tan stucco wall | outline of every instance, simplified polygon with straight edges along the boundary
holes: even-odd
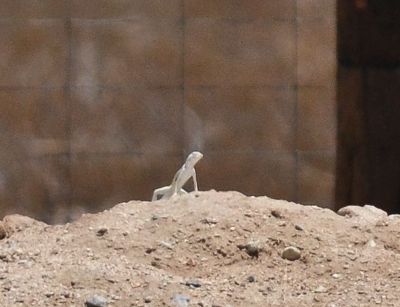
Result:
[[[206,155],[197,167],[200,189],[237,190],[247,194],[262,195],[325,206],[333,205],[336,115],[335,82],[336,58],[336,21],[334,0],[255,0],[251,1],[215,0],[100,0],[42,1],[3,0],[0,6],[0,213],[21,212],[50,221],[64,221],[78,212],[99,210],[120,201],[135,199],[149,199],[153,189],[168,183],[188,152],[197,148]]]

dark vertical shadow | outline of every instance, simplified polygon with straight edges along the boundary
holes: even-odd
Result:
[[[391,213],[400,212],[400,64],[400,1],[390,0],[381,1],[377,0],[357,1],[339,0],[337,8],[338,24],[338,133],[336,195],[337,208],[351,204],[362,205],[367,203],[375,205]]]

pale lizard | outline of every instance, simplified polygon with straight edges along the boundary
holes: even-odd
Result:
[[[193,178],[194,190],[196,193],[198,190],[196,174],[194,167],[199,160],[203,157],[203,154],[197,151],[194,151],[188,156],[183,166],[178,170],[173,179],[171,185],[159,188],[154,190],[152,200],[153,201],[160,199],[168,199],[176,195],[180,194],[184,194],[188,193],[182,188],[190,178]]]

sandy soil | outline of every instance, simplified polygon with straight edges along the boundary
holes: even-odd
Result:
[[[22,216],[7,216],[0,225],[0,234],[7,234],[0,242],[0,306],[100,306],[332,306],[400,306],[400,219],[370,207],[348,208],[339,215],[330,210],[260,197],[248,197],[236,192],[208,192],[190,194],[167,201],[147,202],[134,201],[120,204],[102,213],[84,215],[72,224],[50,226]]]

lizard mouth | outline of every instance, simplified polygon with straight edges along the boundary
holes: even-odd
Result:
[[[192,153],[193,157],[197,158],[198,160],[202,158],[203,156],[203,154],[199,152],[195,151],[197,152],[194,152]]]

